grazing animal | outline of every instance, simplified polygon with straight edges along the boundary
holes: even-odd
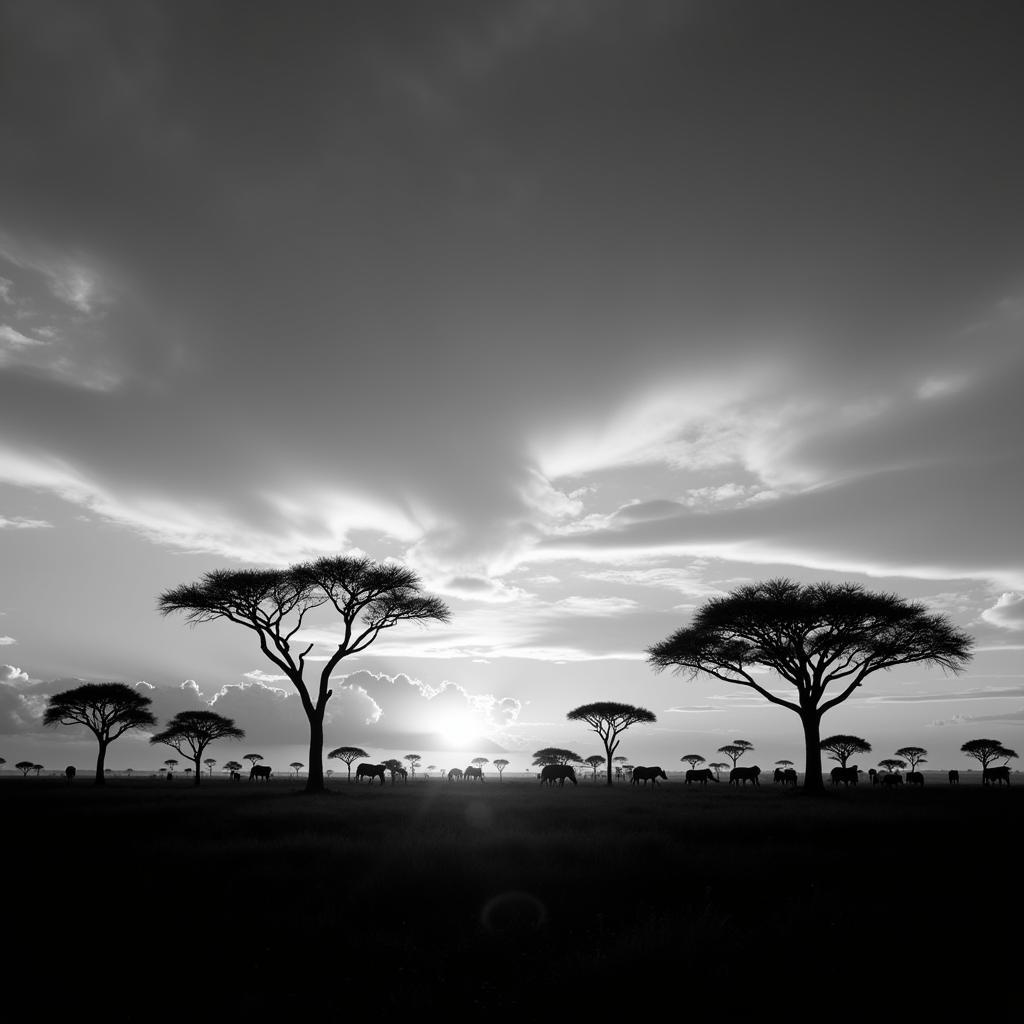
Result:
[[[784,773],[783,782],[784,784],[788,785],[797,786],[798,778],[796,770],[792,768],[787,768]]]
[[[463,776],[463,771],[457,768],[453,768],[448,773],[447,777],[449,782],[452,782],[461,780]]]
[[[658,778],[667,779],[667,775],[660,766],[637,766],[633,768],[632,779],[632,784],[635,785],[641,782],[645,784],[649,779],[652,783],[652,786],[656,786]]]
[[[482,767],[470,765],[463,771],[463,780],[468,781],[472,779],[478,780],[482,782],[484,777]]]
[[[65,770],[65,774],[66,780],[70,784],[75,777],[76,773],[76,768],[73,766],[67,766]]]
[[[232,781],[240,781],[241,777],[241,773],[235,770],[231,770],[230,777]]]
[[[706,786],[709,781],[717,782],[719,781],[711,769],[702,769],[698,770],[686,770],[685,783],[688,785],[694,783],[699,783]]]
[[[921,787],[923,787],[924,782],[923,773],[914,771],[907,774],[906,781],[907,785],[915,785]]]
[[[254,764],[250,771],[249,782],[262,780],[268,783],[271,776],[272,768],[268,765],[256,765]]]
[[[877,785],[880,781],[880,776],[876,769],[872,768],[868,771],[869,778],[871,779],[872,785]]]
[[[747,781],[751,781],[755,786],[759,786],[759,776],[761,769],[757,766],[749,767],[737,767],[733,768],[730,774],[730,785],[737,784],[741,782],[745,785]]]
[[[903,777],[897,772],[882,775],[882,782],[887,788],[891,788],[899,786],[903,784]]]
[[[948,773],[948,780],[950,784],[959,785],[959,774],[958,770],[950,770]]]
[[[564,786],[566,780],[572,781],[573,785],[578,785],[578,781],[573,767],[569,765],[547,765],[542,768],[540,779],[541,784],[547,783],[552,786],[557,780],[560,786]]]
[[[983,784],[1010,784],[1008,764],[993,768],[983,768]]]
[[[383,765],[375,764],[364,762],[358,766],[356,774],[356,783],[363,777],[368,778],[371,785],[374,779],[379,777],[381,785],[385,785],[385,769]]]
[[[774,783],[777,784],[784,781],[784,769],[777,767],[774,771]]]
[[[392,784],[395,784],[398,778],[400,778],[407,783],[408,777],[408,772],[403,766],[392,770],[391,774],[392,776]]]
[[[859,772],[857,765],[846,769],[838,766],[832,769],[831,774],[832,785],[836,786],[841,782],[848,786],[851,784],[857,785]]]

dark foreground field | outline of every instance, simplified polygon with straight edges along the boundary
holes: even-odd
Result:
[[[113,1019],[243,1020],[243,1015],[317,1011],[341,1019],[402,1011],[540,1017],[554,1009],[649,1016],[650,1001],[667,996],[681,1015],[716,1007],[725,1014],[758,1003],[783,1011],[824,990],[835,1007],[922,1010],[976,992],[992,1008],[1009,1005],[1020,918],[1016,836],[1024,804],[1024,789],[966,787],[884,792],[863,787],[815,798],[776,787],[694,790],[673,782],[652,792],[625,786],[545,790],[530,782],[448,785],[439,781],[373,789],[336,782],[326,797],[305,797],[294,784],[169,784],[153,779],[114,781],[103,789],[41,778],[0,783],[7,908],[3,927],[8,990],[45,994],[47,1009],[83,1010],[98,998]]]

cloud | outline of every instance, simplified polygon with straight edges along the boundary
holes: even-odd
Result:
[[[17,642],[14,638],[4,635],[6,636],[0,636],[0,646],[6,646],[14,644]]]
[[[1007,592],[1000,595],[995,605],[981,612],[981,618],[987,622],[998,627],[1011,630],[1019,630],[1024,629],[1024,594],[1020,593]]]
[[[12,686],[16,686],[28,684],[30,680],[28,674],[21,669],[14,666],[5,664],[0,666],[0,683]]]
[[[930,727],[965,726],[972,726],[981,723],[1004,723],[1014,725],[1024,724],[1024,706],[1018,710],[999,714],[987,715],[954,715],[948,719],[932,721],[926,724]]]
[[[35,529],[52,528],[52,524],[46,521],[19,517],[10,518],[4,516],[0,516],[0,529]]]
[[[0,341],[16,348],[44,345],[46,342],[39,339],[27,336],[8,325],[0,325]]]
[[[990,687],[943,693],[878,695],[866,698],[865,704],[906,704],[940,702],[958,702],[962,701],[1006,699],[1024,697],[1024,685],[1013,687]]]

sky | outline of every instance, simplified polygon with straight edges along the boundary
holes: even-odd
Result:
[[[673,2],[315,3],[1,0],[0,26],[0,756],[59,768],[95,760],[92,737],[40,725],[47,696],[86,681],[124,681],[147,693],[161,724],[180,709],[209,707],[233,718],[247,739],[210,748],[220,763],[257,749],[279,770],[305,756],[305,721],[295,695],[243,629],[158,615],[159,593],[217,568],[282,566],[328,553],[399,559],[452,608],[449,625],[399,626],[338,668],[326,729],[326,746],[361,745],[377,759],[415,752],[439,767],[504,756],[519,771],[542,745],[600,753],[598,738],[564,716],[582,702],[617,699],[651,709],[658,723],[629,730],[619,751],[635,763],[683,768],[678,759],[744,737],[757,748],[743,763],[803,758],[799,718],[738,686],[651,672],[644,651],[687,622],[703,601],[757,579],[848,580],[924,602],[976,637],[976,657],[958,678],[914,665],[875,676],[823,721],[823,730],[865,736],[878,760],[905,744],[927,747],[932,767],[969,767],[959,745],[983,735],[1020,749],[1024,727],[1024,412],[1024,138],[1020,8],[1007,3]],[[135,733],[111,746],[108,766],[149,770],[174,753]],[[337,624],[324,614],[308,633],[323,658]]]

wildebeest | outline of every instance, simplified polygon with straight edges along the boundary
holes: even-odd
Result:
[[[466,781],[473,779],[483,781],[484,777],[482,767],[471,765],[466,768],[463,773],[463,780]]]
[[[547,765],[542,768],[540,779],[541,784],[547,783],[552,786],[557,780],[560,786],[564,786],[566,780],[571,781],[575,785],[579,785],[576,776],[573,766],[568,765]]]
[[[632,777],[632,784],[635,785],[639,782],[646,783],[649,779],[656,787],[658,778],[667,779],[667,775],[660,766],[637,766],[633,768]]]
[[[906,781],[907,785],[915,785],[923,788],[924,781],[922,773],[914,771],[907,774]]]
[[[1004,765],[993,768],[983,768],[983,784],[1010,784],[1008,765]]]
[[[269,782],[272,770],[270,765],[254,765],[251,767],[249,779],[250,782],[254,780],[258,781],[262,779],[264,782]]]
[[[949,784],[959,784],[959,774],[958,770],[950,770],[948,773],[948,778]]]
[[[685,784],[699,783],[706,786],[709,780],[717,783],[719,781],[712,769],[692,769],[686,771],[685,780]]]
[[[73,766],[67,766],[65,770],[65,774],[66,780],[70,784],[75,777],[76,773],[76,768]]]
[[[892,772],[881,776],[882,784],[889,788],[892,788],[903,784],[903,777],[897,772]]]
[[[796,770],[792,768],[788,768],[784,770],[783,781],[784,784],[788,785],[797,786],[798,778]]]
[[[836,786],[841,782],[848,786],[851,784],[857,785],[859,771],[857,766],[845,768],[838,766],[832,769],[831,774],[832,785]]]
[[[759,766],[752,766],[750,767],[734,767],[730,774],[730,785],[737,784],[741,782],[745,785],[748,780],[759,786],[759,778],[760,770]]]
[[[356,776],[357,784],[362,777],[368,778],[371,786],[374,778],[379,778],[381,785],[385,785],[385,769],[383,765],[364,762],[357,767]]]
[[[449,782],[452,782],[461,780],[463,776],[462,770],[457,768],[453,768],[448,773],[447,777]]]

